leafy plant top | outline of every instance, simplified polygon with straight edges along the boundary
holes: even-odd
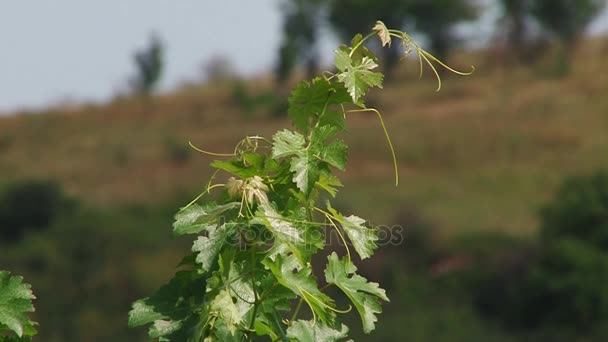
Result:
[[[29,341],[30,337],[36,334],[35,323],[28,318],[27,313],[35,311],[32,302],[35,297],[32,292],[29,284],[23,283],[23,277],[11,276],[8,271],[0,271],[0,341]],[[13,332],[10,334],[2,335],[4,333]]]
[[[224,158],[210,163],[216,170],[203,193],[176,214],[173,230],[176,235],[195,235],[191,252],[178,266],[182,268],[171,281],[151,296],[135,302],[129,316],[130,327],[149,325],[149,337],[164,341],[235,341],[250,340],[257,336],[265,336],[273,341],[336,341],[347,338],[349,328],[340,323],[339,315],[354,309],[360,315],[364,332],[369,333],[374,330],[382,303],[390,300],[379,285],[357,274],[352,259],[352,252],[362,259],[370,258],[377,247],[377,230],[360,217],[339,212],[330,205],[342,184],[332,171],[346,169],[348,145],[339,137],[346,129],[345,119],[350,113],[369,112],[377,114],[395,161],[395,154],[379,111],[365,106],[364,97],[373,88],[382,88],[383,74],[378,71],[378,58],[363,44],[376,36],[384,47],[396,39],[402,43],[406,54],[413,49],[417,51],[421,67],[425,61],[437,74],[433,62],[446,66],[422,49],[404,32],[389,29],[378,21],[370,35],[356,35],[349,46],[343,45],[335,51],[336,73],[325,72],[323,76],[299,83],[289,97],[288,113],[296,129],[278,130],[270,140],[259,136],[249,136],[242,140],[231,154],[210,153],[193,146],[197,151]],[[331,254],[325,265],[313,265],[312,256],[326,247],[325,229],[336,231],[346,255]],[[326,293],[331,286],[339,290],[353,303],[348,307],[338,307],[335,300]],[[199,204],[199,200],[215,189],[221,189],[214,202]],[[313,274],[313,267],[324,267],[325,278],[321,283]],[[215,183],[219,172],[229,174],[226,183]],[[395,162],[395,179],[399,181]]]

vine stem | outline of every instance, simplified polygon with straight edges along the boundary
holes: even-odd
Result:
[[[373,108],[362,108],[364,109],[350,110],[346,113],[368,112],[372,112],[376,113],[378,117],[388,143],[390,151],[392,156],[394,169],[395,173],[395,186],[398,186],[399,182],[399,177],[397,160],[395,151],[387,129],[381,114],[379,111]]]
[[[303,303],[303,299],[301,298],[300,298],[297,305],[295,310],[290,320],[290,324],[297,318],[297,314],[298,315]]]
[[[251,260],[252,274],[251,279],[252,283],[252,287],[254,294],[254,304],[249,330],[253,330],[254,326],[260,299],[255,288],[255,244],[252,244],[251,249],[250,247],[251,253]],[[249,335],[248,340],[251,340],[251,335]]]
[[[352,57],[355,51],[366,41],[372,37],[376,35],[375,31],[362,38],[361,41],[354,46],[349,54],[349,57]]]

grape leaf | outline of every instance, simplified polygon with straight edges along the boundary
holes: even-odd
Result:
[[[376,33],[380,39],[383,47],[387,45],[390,47],[391,45],[391,38],[390,33],[388,29],[385,24],[381,21],[377,21],[373,29]]]
[[[339,83],[331,82],[326,79],[317,77],[310,82],[304,81],[300,82],[292,92],[288,100],[289,104],[288,112],[295,126],[304,133],[308,132],[311,119],[321,117],[321,114],[325,112],[324,117],[330,105],[344,103],[350,101],[348,94],[343,86]],[[342,121],[338,121],[336,124],[343,127],[343,116]]]
[[[196,259],[196,262],[201,264],[204,271],[209,271],[211,268],[218,254],[230,238],[239,224],[237,223],[232,222],[228,223],[224,223],[220,225],[210,226],[207,227],[207,236],[199,236],[197,240],[194,241],[192,248],[192,252],[198,252]]]
[[[341,73],[338,74],[338,80],[344,84],[350,95],[354,103],[358,103],[362,96],[366,94],[370,87],[377,87],[382,88],[383,74],[378,72],[373,72],[372,70],[378,67],[378,66],[374,60],[366,56],[362,58],[361,62],[353,64],[352,61],[345,66]],[[343,50],[337,50],[338,52]]]
[[[230,203],[219,205],[212,203],[207,203],[204,207],[197,204],[193,204],[179,211],[175,216],[175,221],[173,225],[173,230],[176,235],[192,234],[196,234],[220,223],[223,214],[233,209],[240,208],[240,202],[230,202]]]
[[[357,270],[356,266],[347,258],[340,260],[335,252],[328,257],[328,264],[325,271],[325,278],[328,283],[334,284],[344,292],[349,298],[361,316],[364,332],[369,333],[375,329],[375,323],[377,320],[376,314],[382,312],[378,298],[388,302],[389,300],[385,293],[385,290],[381,289],[377,283],[369,282],[363,277],[355,273]]]
[[[292,180],[303,193],[308,193],[316,181],[318,174],[316,166],[310,157],[310,149],[304,147],[305,143],[305,139],[300,133],[287,130],[283,130],[274,135],[273,139],[272,158],[281,158],[290,156],[294,156],[290,162],[290,171],[294,173]]]
[[[190,336],[195,336],[197,331],[197,324],[201,318],[201,308],[203,300],[206,278],[196,271],[182,271],[177,273],[170,282],[160,288],[155,294],[150,297],[139,300],[133,303],[132,309],[129,313],[128,326],[133,327],[140,326],[152,323],[149,329],[149,337],[157,338],[161,341],[188,341]]]
[[[261,172],[255,166],[249,165],[245,165],[243,161],[241,160],[222,161],[216,160],[211,163],[210,166],[227,172],[237,176],[243,179],[250,178],[254,176],[259,174]]]
[[[345,170],[347,159],[347,151],[348,147],[344,141],[338,139],[333,141],[330,143],[325,145],[321,148],[319,148],[317,157],[321,160],[326,162],[331,165],[343,171]]]
[[[290,169],[294,174],[293,181],[297,186],[303,193],[308,194],[312,188],[317,179],[319,175],[319,171],[317,166],[311,158],[310,159],[309,151],[304,152],[291,160]]]
[[[248,256],[248,254],[243,254],[235,249],[226,249],[218,256],[218,269],[213,272],[213,276],[207,281],[207,292],[210,302],[209,311],[209,315],[214,320],[210,327],[209,333],[215,336],[221,341],[238,341],[242,340],[242,331],[248,321],[247,315],[251,310],[255,301],[255,296],[251,281],[250,264],[242,260],[243,255]]]
[[[326,173],[321,173],[320,177],[316,184],[320,188],[324,190],[333,197],[335,198],[337,193],[337,187],[342,187],[343,185],[340,180],[336,177],[330,174]]]
[[[328,342],[334,342],[346,338],[349,330],[346,325],[341,325],[340,330],[336,330],[326,325],[318,323],[314,323],[310,321],[299,320],[292,323],[292,324],[287,330],[287,337],[296,341],[303,342],[315,342],[319,341]]]
[[[310,267],[302,267],[294,255],[284,256],[280,254],[275,256],[275,261],[268,258],[262,262],[274,275],[279,283],[295,293],[307,303],[313,312],[321,322],[331,324],[335,318],[335,313],[330,308],[334,308],[334,301],[318,289],[317,284]]]
[[[334,209],[328,204],[328,209],[339,223],[347,234],[359,256],[363,259],[370,258],[377,247],[376,242],[378,238],[376,230],[364,226],[365,220],[357,216],[352,215],[345,217]]]
[[[11,276],[9,271],[0,271],[0,327],[5,326],[14,332],[18,337],[27,336],[31,336],[36,334],[34,327],[35,323],[29,319],[26,313],[35,311],[32,300],[36,298],[32,292],[29,284],[23,283],[23,278],[19,276]]]
[[[239,310],[239,307],[233,302],[233,298],[228,290],[222,290],[212,301],[210,305],[210,314],[219,317],[227,327],[231,334],[234,335],[239,324],[243,321],[246,311]]]
[[[253,221],[254,223],[261,222],[278,238],[283,241],[290,242],[303,242],[300,232],[287,220],[270,205],[262,205],[260,211],[258,211],[257,219]]]
[[[338,49],[335,52],[335,64],[336,68],[340,71],[346,71],[346,69],[350,68],[352,63],[351,58],[349,55],[349,48],[343,45]]]
[[[303,153],[305,148],[305,140],[304,136],[297,132],[293,132],[285,129],[276,133],[273,137],[272,156],[274,159],[286,157],[292,155],[298,155]]]

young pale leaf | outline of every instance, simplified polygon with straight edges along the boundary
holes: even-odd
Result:
[[[328,264],[325,271],[325,278],[328,283],[334,284],[344,292],[349,298],[361,316],[364,332],[369,333],[375,329],[376,314],[383,312],[378,298],[388,302],[389,300],[385,293],[385,290],[381,289],[377,283],[369,282],[363,277],[355,273],[357,270],[356,266],[347,258],[340,260],[335,252],[328,257]]]
[[[382,21],[377,21],[373,29],[377,34],[381,41],[383,47],[387,45],[390,47],[391,45],[391,38],[390,33],[388,29]]]
[[[336,314],[330,309],[334,307],[334,301],[318,289],[317,284],[310,267],[302,267],[294,255],[284,257],[280,254],[275,256],[275,260],[266,259],[262,262],[274,275],[279,283],[294,292],[308,304],[310,308],[320,321],[329,324],[333,323]]]
[[[339,213],[329,206],[328,207],[329,211],[331,212],[347,234],[359,256],[363,259],[370,258],[377,247],[376,242],[378,239],[375,229],[372,229],[365,226],[365,220],[357,216],[353,215],[346,217]]]
[[[299,342],[315,342],[319,341],[328,342],[334,342],[346,338],[349,330],[346,325],[341,325],[340,330],[333,329],[327,325],[310,321],[299,320],[292,323],[292,324],[287,330],[287,337]]]
[[[353,103],[358,103],[362,96],[366,94],[370,87],[376,87],[382,88],[383,74],[378,72],[373,72],[372,70],[378,67],[374,60],[368,57],[363,57],[360,63],[354,65],[352,64],[345,68],[345,70],[338,74],[338,80],[344,84],[352,98]]]
[[[220,225],[210,226],[207,228],[208,236],[199,236],[197,240],[194,241],[192,248],[193,252],[197,253],[196,262],[201,264],[204,271],[209,271],[211,268],[218,254],[233,234],[235,229],[239,225],[236,223],[225,223]]]
[[[342,187],[343,185],[340,180],[336,177],[330,174],[323,172],[325,173],[321,173],[320,177],[316,184],[320,188],[324,190],[333,197],[335,198],[338,190],[337,187]]]
[[[299,229],[288,219],[284,217],[273,207],[268,204],[260,207],[255,218],[251,223],[259,223],[265,225],[268,230],[273,233],[275,238],[274,245],[270,252],[269,256],[274,256],[277,254],[281,254],[285,255],[289,253],[293,254],[301,264],[307,263],[307,257],[312,246],[307,246],[304,242],[309,242],[309,238],[304,239],[304,235],[305,231]]]
[[[261,210],[259,213],[258,218],[279,240],[289,242],[297,243],[304,242],[298,230],[269,204],[261,205]]]
[[[350,49],[345,46],[341,46],[340,48],[335,51],[335,64],[336,68],[340,71],[344,71],[348,68],[350,68],[353,63],[350,56],[349,55],[349,50]]]
[[[31,286],[23,282],[23,278],[19,276],[11,276],[8,271],[0,271],[0,326],[4,325],[15,333],[18,337],[27,336],[31,336],[36,334],[34,327],[35,323],[29,319],[26,313],[35,311],[31,300],[36,299],[31,290]]]
[[[232,209],[236,209],[240,207],[240,202],[232,202],[222,205],[217,205],[213,203],[207,203],[204,207],[197,204],[193,204],[177,213],[175,217],[175,221],[173,225],[173,230],[176,235],[192,234],[196,234],[220,223],[222,216]]]
[[[305,146],[305,139],[303,135],[297,132],[293,132],[285,129],[276,133],[273,137],[272,157],[276,159],[285,157],[293,155],[298,155],[304,153]]]
[[[196,271],[182,271],[177,273],[169,283],[163,286],[152,296],[135,302],[129,314],[128,326],[133,327],[151,324],[148,335],[152,338],[157,338],[161,341],[187,341],[189,336],[196,335],[196,323],[200,320],[199,309],[203,302],[204,291],[206,279]]]
[[[233,298],[227,290],[223,290],[213,299],[210,305],[210,314],[215,315],[222,320],[232,335],[234,335],[239,325],[242,321],[247,311],[239,310],[239,307],[233,302]]]

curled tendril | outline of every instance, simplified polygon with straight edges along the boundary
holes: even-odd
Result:
[[[406,58],[411,52],[415,50],[418,56],[420,68],[420,77],[422,77],[424,67],[422,66],[425,62],[432,70],[437,80],[438,84],[437,91],[441,89],[442,85],[442,81],[438,71],[434,63],[435,63],[449,71],[455,74],[463,76],[469,76],[475,71],[475,67],[471,65],[471,70],[467,72],[457,70],[449,66],[427,51],[421,48],[418,43],[414,40],[405,32],[397,30],[389,30],[390,36],[401,40],[404,51],[404,58]]]

